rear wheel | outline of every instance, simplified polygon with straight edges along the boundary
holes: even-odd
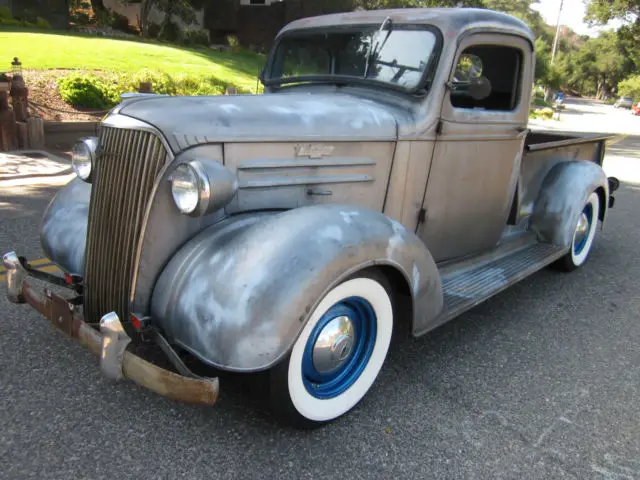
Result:
[[[375,273],[361,273],[341,283],[328,292],[312,313],[287,358],[271,371],[271,397],[273,409],[286,421],[298,427],[309,428],[318,427],[339,417],[351,410],[366,394],[377,378],[387,354],[393,329],[393,311],[390,289],[386,280],[381,274]]]
[[[571,245],[571,250],[563,257],[558,261],[557,265],[565,271],[571,271],[576,269],[585,263],[592,247],[596,232],[600,206],[598,194],[593,192],[588,198],[578,219],[574,232]]]

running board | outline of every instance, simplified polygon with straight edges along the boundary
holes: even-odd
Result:
[[[442,285],[444,297],[444,309],[432,327],[440,325],[470,309],[505,289],[552,263],[566,253],[567,249],[548,244],[536,243],[511,252],[506,255],[485,263],[461,270],[452,269],[442,276]]]

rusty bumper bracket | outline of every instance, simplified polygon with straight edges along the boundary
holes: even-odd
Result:
[[[126,349],[131,340],[124,330],[116,313],[112,312],[102,317],[99,332],[86,323],[77,311],[75,306],[66,299],[45,288],[44,294],[36,292],[26,281],[28,274],[15,253],[11,252],[3,256],[4,265],[7,269],[7,284],[9,300],[15,303],[27,303],[49,320],[54,327],[77,341],[91,352],[100,358],[100,370],[109,378],[115,380],[128,379],[167,398],[186,403],[201,405],[212,405],[216,403],[219,392],[219,378],[206,378],[180,375],[164,369],[143,359]]]
[[[66,284],[65,279],[59,277],[53,274],[39,270],[35,268],[29,264],[25,257],[17,257],[21,265],[28,274],[30,276],[54,285],[72,289],[76,290],[78,286]]]

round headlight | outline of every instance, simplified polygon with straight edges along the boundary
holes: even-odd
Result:
[[[97,144],[96,138],[90,137],[81,140],[74,145],[72,149],[72,165],[73,169],[79,178],[85,181],[89,181],[91,175],[93,162]]]
[[[208,189],[208,183],[206,186],[201,182],[199,172],[190,164],[185,163],[179,165],[173,172],[170,178],[172,195],[175,203],[179,210],[184,214],[191,214],[195,212],[199,205],[201,195],[204,189]]]

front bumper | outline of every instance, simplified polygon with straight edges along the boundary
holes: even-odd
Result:
[[[176,374],[145,360],[126,349],[132,339],[125,332],[118,316],[113,312],[104,315],[100,322],[100,332],[86,323],[73,304],[69,300],[46,289],[41,293],[37,292],[28,284],[27,280],[30,274],[14,251],[3,255],[3,262],[6,269],[7,298],[14,303],[27,303],[50,321],[53,326],[78,342],[100,358],[100,370],[110,379],[117,380],[129,379],[139,385],[168,398],[189,404],[212,405],[217,401],[219,390],[219,382],[217,378],[192,377]]]

